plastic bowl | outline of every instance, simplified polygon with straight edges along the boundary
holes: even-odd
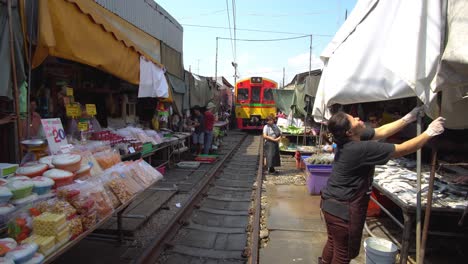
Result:
[[[47,177],[43,177],[39,176],[31,179],[33,182],[34,186],[32,191],[37,194],[40,195],[46,194],[47,193],[51,190],[55,183],[53,179]]]
[[[0,204],[1,204],[5,203],[9,201],[13,195],[11,191],[6,187],[0,186]]]
[[[8,185],[12,193],[12,199],[21,199],[30,195],[32,191],[33,187],[33,183],[29,181],[16,180],[11,182]]]
[[[32,165],[20,167],[16,170],[16,175],[22,175],[30,177],[41,176],[44,172],[48,170],[49,168],[47,164],[34,164]]]

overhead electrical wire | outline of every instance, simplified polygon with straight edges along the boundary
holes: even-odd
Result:
[[[228,19],[229,29],[231,44],[232,53],[233,57],[235,56],[233,41],[232,34],[230,18],[229,9],[228,0],[226,0],[227,13]]]
[[[255,32],[272,33],[281,34],[300,35],[305,35],[310,36],[310,34],[294,32],[273,31],[266,30],[252,29],[246,29],[236,28],[237,31],[246,31]],[[202,25],[190,24],[181,24],[182,26],[193,27],[207,28],[220,29],[230,29],[231,28],[216,26]],[[335,35],[319,34],[311,34],[315,37],[332,37]]]
[[[238,41],[248,41],[253,42],[257,41],[259,42],[276,41],[280,41],[296,39],[303,38],[308,38],[310,37],[310,33],[309,35],[305,35],[296,37],[285,38],[271,39],[235,39]],[[218,39],[231,40],[233,40],[230,38],[218,37]]]
[[[221,9],[223,10],[219,10],[207,13],[201,14],[195,15],[197,16],[183,17],[178,19],[178,20],[191,19],[200,17],[204,17],[210,15],[221,13],[226,11],[226,9]]]

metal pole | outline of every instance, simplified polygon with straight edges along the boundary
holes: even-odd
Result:
[[[216,48],[215,63],[215,81],[217,81],[217,71],[218,55],[218,41],[219,37],[216,37]]]
[[[14,105],[17,117],[16,122],[16,128],[18,148],[16,152],[16,158],[19,164],[21,158],[20,154],[21,146],[21,124],[19,114],[20,116],[19,101],[19,95],[17,79],[16,70],[16,65],[14,53],[14,46],[13,27],[11,5],[11,0],[7,0],[7,7],[9,27],[10,47],[10,57],[12,69],[13,84],[15,97],[14,100]]]
[[[282,89],[284,89],[285,83],[285,67],[283,67],[283,80]]]
[[[31,136],[30,132],[31,128],[32,116],[32,111],[30,108],[30,97],[31,91],[32,73],[32,29],[34,18],[34,8],[35,0],[34,0],[32,1],[31,2],[31,13],[29,17],[29,22],[30,20],[28,31],[29,31],[28,38],[29,36],[28,43],[28,61],[29,59],[28,68],[28,77],[27,108],[27,138],[30,138]]]
[[[416,169],[417,173],[417,199],[416,222],[416,263],[421,263],[419,259],[420,259],[419,252],[420,254],[421,234],[421,180],[421,166],[422,168],[421,159],[421,149],[420,149],[416,152],[417,160],[417,165]],[[417,120],[417,135],[418,137],[421,133],[422,127],[422,118],[419,114]],[[421,104],[419,100],[417,100],[417,105],[420,106]]]
[[[311,74],[311,69],[312,53],[312,39],[313,35],[310,35],[310,45],[309,60],[309,77]]]

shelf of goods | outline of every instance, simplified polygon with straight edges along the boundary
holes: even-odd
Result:
[[[1,202],[14,204],[12,213],[2,214],[2,221],[7,222],[8,239],[13,239],[22,244],[7,250],[15,254],[27,245],[45,256],[44,263],[49,263],[64,253],[101,226],[113,216],[117,216],[117,230],[121,242],[123,238],[122,225],[122,215],[127,207],[145,191],[162,178],[161,174],[149,164],[142,160],[127,162],[122,162],[109,157],[117,153],[113,151],[108,151],[97,156],[89,151],[85,151],[80,154],[64,154],[47,157],[20,167],[15,172],[16,176],[1,181]],[[17,201],[32,197],[19,205]],[[102,157],[108,157],[104,163]],[[102,170],[102,165],[109,166]],[[17,174],[25,174],[28,176],[21,176]],[[7,209],[4,204],[3,212]]]

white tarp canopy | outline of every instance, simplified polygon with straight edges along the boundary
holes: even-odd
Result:
[[[450,63],[441,63],[441,49],[444,42],[446,17],[453,18],[447,22],[449,37],[454,39],[452,50],[465,50],[457,53],[455,57],[443,55],[449,61],[460,61],[460,56],[464,56],[464,63],[468,58],[468,52],[466,52],[466,34],[458,35],[467,30],[459,24],[467,21],[468,13],[450,11],[467,5],[461,0],[448,0],[448,9],[444,9],[444,1],[406,0],[360,0],[346,21],[321,55],[325,65],[315,99],[313,115],[318,122],[323,115],[326,119],[330,117],[327,107],[336,104],[348,104],[389,100],[417,96],[429,109],[426,114],[434,118],[437,114],[436,94],[432,91],[443,90],[442,115],[447,118],[446,127],[455,129],[468,128],[468,118],[463,118],[463,113],[468,112],[468,100],[459,95],[466,94],[466,82],[461,86],[448,85],[440,78],[454,72],[445,70],[443,66],[450,67]],[[465,70],[465,81],[468,73]],[[462,76],[462,71],[456,72]]]

